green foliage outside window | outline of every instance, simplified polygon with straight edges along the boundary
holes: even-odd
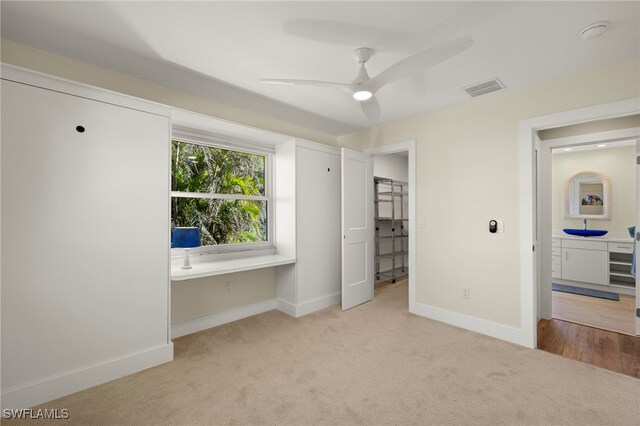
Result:
[[[251,196],[265,196],[265,156],[199,145],[177,141],[172,141],[171,187],[173,192],[208,194],[231,194]],[[172,227],[179,226],[200,227],[202,245],[232,244],[267,241],[267,200],[260,200],[207,198],[194,196],[186,197],[173,196],[171,203]]]

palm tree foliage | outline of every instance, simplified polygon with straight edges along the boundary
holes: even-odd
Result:
[[[265,195],[265,156],[176,141],[172,141],[172,191],[208,194],[216,194]],[[203,198],[195,197],[172,197],[171,207],[172,217],[172,226],[191,226],[200,228],[202,245],[212,245],[262,241],[267,241],[267,202],[260,200],[235,200],[211,198]]]

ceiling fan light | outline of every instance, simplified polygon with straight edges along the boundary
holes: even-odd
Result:
[[[363,91],[358,91],[353,93],[353,98],[358,101],[364,101],[368,100],[373,96],[372,92],[365,90],[361,90]]]

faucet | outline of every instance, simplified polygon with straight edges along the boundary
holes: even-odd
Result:
[[[587,230],[587,218],[585,218],[583,222],[584,222],[584,226],[583,229],[586,230]]]

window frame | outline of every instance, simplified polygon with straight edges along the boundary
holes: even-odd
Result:
[[[172,142],[176,141],[196,145],[221,149],[262,156],[265,158],[264,195],[217,194],[205,193],[191,193],[175,191],[170,191],[170,201],[175,197],[215,199],[236,199],[266,201],[267,205],[267,240],[258,242],[212,245],[198,247],[190,249],[191,254],[210,254],[221,253],[250,252],[256,250],[274,249],[275,223],[274,188],[274,150],[260,146],[255,146],[250,143],[229,138],[216,136],[198,132],[193,130],[174,127],[171,136],[169,148],[172,152]],[[184,256],[184,248],[171,248],[171,256]],[[168,178],[172,179],[171,170]]]

